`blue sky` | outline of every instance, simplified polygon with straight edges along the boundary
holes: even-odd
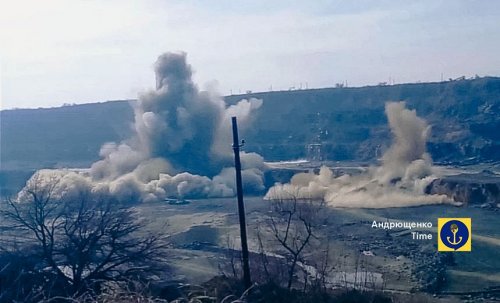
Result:
[[[350,86],[369,85],[391,80],[397,83],[440,80],[442,74],[445,79],[466,76],[500,75],[500,1],[306,1],[168,0],[0,0],[0,52],[1,108],[49,107],[70,103],[81,103],[134,98],[140,93],[154,86],[153,63],[159,54],[168,51],[185,51],[195,71],[195,80],[201,88],[214,87],[223,95],[251,90],[255,91],[280,90],[307,84],[309,88],[334,86],[338,82],[347,81]]]

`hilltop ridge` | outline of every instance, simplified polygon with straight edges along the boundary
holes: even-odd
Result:
[[[500,80],[497,76],[468,80],[376,86],[332,88],[265,92],[226,96],[225,101],[231,105],[244,98],[258,98],[263,100],[263,104],[254,117],[253,127],[243,135],[247,142],[246,150],[259,152],[268,160],[272,161],[312,157],[334,161],[375,161],[389,145],[390,136],[384,111],[384,104],[388,101],[405,101],[409,108],[414,109],[432,125],[432,134],[428,147],[433,159],[438,162],[469,163],[500,160],[500,132]],[[130,104],[134,100],[126,100],[40,109],[21,109],[0,111],[1,152],[0,159],[0,170],[20,169],[36,169],[44,167],[85,167],[98,159],[100,146],[106,142],[123,140],[129,136],[133,119],[133,110]]]

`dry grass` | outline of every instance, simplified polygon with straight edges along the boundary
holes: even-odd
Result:
[[[154,298],[146,293],[147,286],[138,287],[137,286],[133,287],[139,290],[134,290],[122,284],[112,283],[105,288],[102,293],[97,295],[90,293],[86,293],[75,298],[67,297],[54,297],[40,301],[42,303],[247,303],[246,298],[253,287],[244,292],[241,296],[229,295],[218,301],[216,297],[208,295],[208,290],[200,286],[191,286],[191,290],[187,291],[185,298],[180,298],[170,301],[164,300],[166,299]]]

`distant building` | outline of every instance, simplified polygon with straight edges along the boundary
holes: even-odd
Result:
[[[306,154],[307,160],[312,161],[323,161],[324,159],[323,154],[323,145],[320,143],[311,143],[313,144],[308,144],[306,148]]]

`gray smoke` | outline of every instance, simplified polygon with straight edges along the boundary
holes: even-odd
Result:
[[[40,170],[28,181],[27,186],[19,195],[27,194],[25,189],[38,183],[47,184],[57,179],[57,185],[54,191],[61,196],[69,196],[83,193],[110,195],[121,201],[150,200],[159,200],[168,197],[196,198],[233,196],[235,191],[231,141],[231,116],[237,116],[240,131],[244,131],[252,122],[252,113],[261,106],[262,100],[254,99],[242,100],[235,105],[227,106],[222,97],[214,91],[200,91],[192,80],[192,68],[186,62],[186,53],[167,53],[160,56],[155,64],[156,80],[156,89],[141,95],[134,107],[133,137],[120,143],[111,142],[103,145],[100,151],[101,160],[93,164],[89,170],[82,171],[68,170]],[[242,161],[244,186],[247,191],[263,191],[263,172],[266,168],[262,157],[258,154],[242,152],[241,157]]]
[[[295,175],[289,184],[277,184],[267,192],[265,199],[284,199],[293,197],[305,199],[324,199],[328,205],[335,207],[358,207],[375,208],[409,206],[427,204],[454,203],[444,195],[428,195],[424,193],[425,187],[437,177],[432,166],[431,156],[426,151],[426,142],[431,129],[425,121],[416,115],[416,111],[405,109],[405,102],[391,103],[386,103],[385,109],[393,138],[393,142],[390,148],[383,154],[381,166],[368,168],[365,172],[358,175],[343,175],[335,178],[332,170],[327,167],[321,167],[319,174],[309,173],[300,173]]]

